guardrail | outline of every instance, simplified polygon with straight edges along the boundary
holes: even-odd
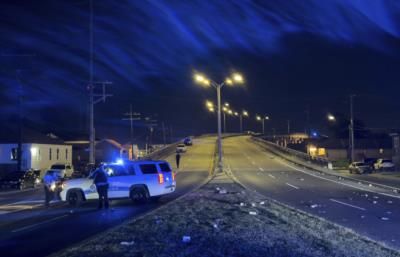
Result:
[[[265,144],[278,151],[288,154],[305,161],[322,167],[327,167],[329,162],[330,161],[326,158],[320,157],[313,157],[306,153],[295,150],[285,147],[283,147],[270,141],[257,137],[253,137],[252,136],[253,140],[261,142]]]

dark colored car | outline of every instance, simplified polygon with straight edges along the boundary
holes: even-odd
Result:
[[[186,146],[191,146],[193,143],[191,138],[185,138],[183,142]]]
[[[3,188],[13,188],[23,190],[21,189],[29,188],[33,188],[37,186],[40,182],[40,171],[36,170],[27,170],[25,171],[17,171],[11,172],[5,175],[4,177],[0,178],[0,187]]]
[[[373,168],[374,170],[374,165],[377,161],[377,158],[365,158],[364,161],[364,163],[370,166],[372,170]]]
[[[371,172],[372,170],[371,166],[370,165],[363,162],[354,162],[349,165],[349,171],[351,174],[354,173],[362,174]]]

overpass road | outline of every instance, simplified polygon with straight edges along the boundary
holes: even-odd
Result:
[[[41,189],[15,193],[0,194],[0,252],[6,256],[44,256],[83,240],[132,218],[161,206],[181,196],[199,186],[207,180],[212,163],[215,146],[215,137],[205,137],[194,140],[193,146],[189,147],[187,153],[183,154],[181,160],[181,166],[176,177],[177,183],[177,190],[172,194],[161,198],[159,202],[143,205],[133,205],[130,200],[124,200],[112,201],[110,210],[97,211],[95,202],[89,202],[78,208],[72,208],[63,203],[56,203],[49,209],[43,209],[44,196]],[[163,157],[175,168],[175,154]]]
[[[318,176],[306,173],[301,169],[283,161],[254,143],[246,136],[226,138],[223,145],[225,165],[229,167],[238,181],[248,189],[254,190],[263,195],[293,207],[345,226],[371,238],[378,240],[398,249],[400,248],[400,202],[398,198],[386,196],[343,184],[338,180],[329,180],[322,175]]]

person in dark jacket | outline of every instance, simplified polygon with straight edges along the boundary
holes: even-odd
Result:
[[[177,152],[176,155],[176,166],[179,170],[180,160],[181,156],[179,152]]]
[[[49,171],[48,170],[43,178],[44,189],[45,195],[45,207],[49,208],[48,207],[50,206],[50,201],[53,200],[56,187],[56,180],[57,182],[56,176],[54,171],[50,170]]]
[[[109,209],[108,190],[109,185],[108,182],[108,178],[106,173],[103,167],[100,167],[94,172],[93,177],[93,183],[95,184],[99,196],[98,209],[102,209],[104,204],[105,209]]]

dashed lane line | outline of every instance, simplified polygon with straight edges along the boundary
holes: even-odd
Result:
[[[268,174],[268,176],[274,179],[276,179],[276,177],[271,174]]]
[[[260,171],[264,171],[264,169],[260,167],[259,168]]]
[[[361,207],[350,204],[343,202],[342,202],[338,200],[332,199],[333,198],[329,199],[330,201],[344,205],[350,207],[364,211],[366,211],[366,209]]]
[[[298,189],[300,188],[298,187],[288,183],[284,183],[287,185],[293,188]]]

